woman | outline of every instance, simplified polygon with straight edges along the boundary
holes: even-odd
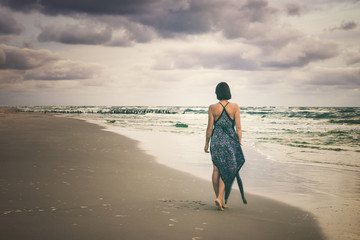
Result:
[[[242,134],[241,130],[240,113],[239,105],[231,103],[227,100],[231,99],[231,94],[230,89],[227,83],[222,82],[217,85],[215,92],[220,103],[214,104],[209,106],[208,115],[208,124],[206,134],[206,139],[204,151],[208,153],[209,151],[209,142],[211,138],[210,152],[213,164],[213,168],[212,181],[216,197],[215,203],[218,209],[222,211],[227,208],[226,204],[230,193],[233,182],[236,176],[237,181],[242,197],[244,204],[248,204],[244,196],[243,188],[241,179],[239,175],[239,171],[245,161],[241,147]],[[225,192],[225,202],[222,200]]]

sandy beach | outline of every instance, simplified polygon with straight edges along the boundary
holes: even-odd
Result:
[[[123,136],[102,130],[102,127],[79,120],[55,117],[49,114],[35,113],[16,113],[3,108],[0,114],[0,184],[1,188],[0,207],[0,227],[3,239],[231,239],[326,239],[313,215],[294,207],[259,196],[247,194],[248,205],[242,205],[239,192],[233,191],[230,198],[230,208],[222,212],[216,210],[211,183],[204,180],[157,163],[155,159],[138,148],[138,142]]]

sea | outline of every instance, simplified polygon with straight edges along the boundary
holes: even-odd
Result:
[[[241,106],[240,112],[243,135],[243,148],[246,161],[240,172],[246,191],[255,194],[274,199],[303,209],[312,213],[316,216],[329,239],[360,239],[360,107],[289,107],[269,106],[251,107]],[[18,106],[24,112],[39,112],[55,114],[60,117],[67,117],[80,119],[103,126],[105,130],[115,132],[137,140],[142,149],[155,157],[160,163],[210,181],[212,169],[211,156],[203,152],[208,116],[208,106]]]

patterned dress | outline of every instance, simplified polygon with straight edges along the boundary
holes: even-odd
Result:
[[[231,119],[226,110],[225,109],[228,103],[224,106],[220,103],[223,107],[223,110],[219,118],[214,122],[214,126],[213,131],[211,136],[211,140],[210,149],[212,161],[219,171],[220,176],[223,181],[225,185],[225,202],[226,204],[229,197],[234,179],[236,178],[242,198],[245,205],[247,202],[244,195],[243,186],[239,173],[240,168],[241,168],[245,161],[245,160],[238,137],[234,127],[235,123],[235,120]]]

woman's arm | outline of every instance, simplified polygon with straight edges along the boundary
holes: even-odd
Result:
[[[209,143],[213,129],[214,119],[211,106],[209,106],[208,113],[208,123],[206,133],[206,139],[205,144],[204,151],[208,153],[209,151]]]
[[[238,137],[240,145],[242,144],[242,132],[240,116],[240,109],[238,105],[236,103],[235,118],[235,124],[236,130]]]

